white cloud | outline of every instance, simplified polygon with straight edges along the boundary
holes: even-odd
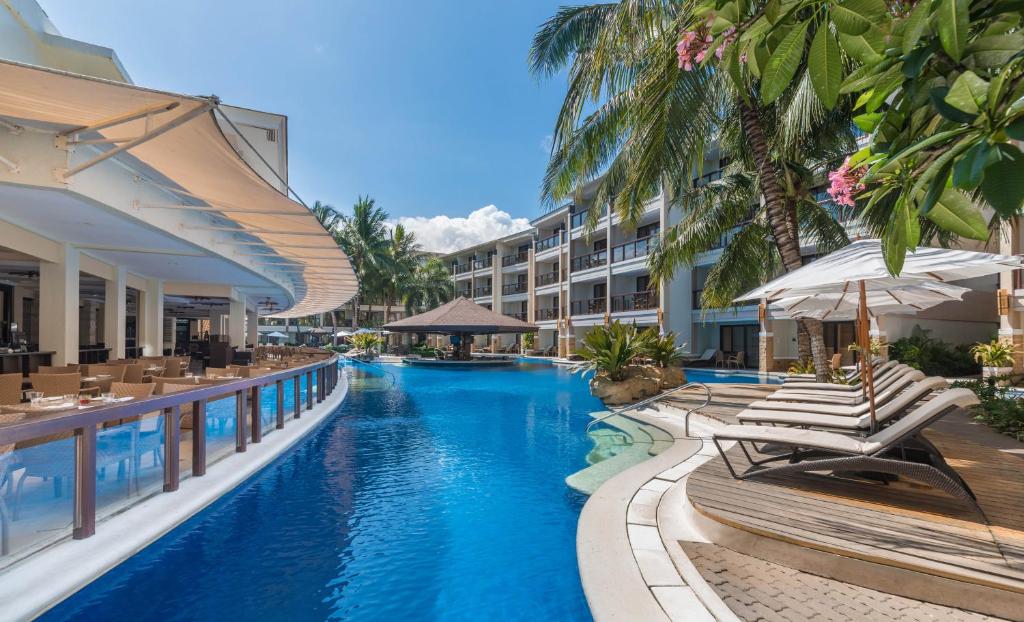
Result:
[[[529,220],[525,218],[515,218],[491,204],[471,212],[467,217],[451,217],[444,215],[429,217],[401,217],[396,222],[415,234],[418,241],[425,250],[439,252],[450,252],[509,235],[530,228]]]

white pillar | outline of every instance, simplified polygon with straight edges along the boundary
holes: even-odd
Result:
[[[24,322],[24,308],[25,288],[18,286],[14,286],[12,298],[13,314],[13,320],[18,326],[18,330],[24,334],[25,327]]]
[[[244,297],[240,300],[231,299],[229,303],[228,333],[231,346],[244,347],[245,339],[245,329],[244,325],[245,309],[245,302]]]
[[[258,345],[258,315],[256,309],[246,312],[246,343],[251,344],[254,346]]]
[[[66,244],[61,251],[61,256],[57,262],[40,261],[39,334],[40,351],[53,351],[52,364],[59,365],[78,363],[79,335],[79,249]]]
[[[146,288],[141,297],[142,309],[140,315],[143,325],[141,330],[143,353],[148,356],[162,356],[164,348],[164,330],[163,281],[158,279],[147,279]]]

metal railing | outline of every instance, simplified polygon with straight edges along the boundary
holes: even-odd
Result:
[[[337,354],[322,360],[256,377],[239,379],[213,384],[197,384],[195,388],[139,399],[36,416],[0,426],[0,446],[13,445],[16,453],[31,450],[34,444],[52,444],[57,439],[73,440],[73,454],[67,461],[73,497],[73,514],[71,534],[74,539],[83,539],[94,535],[97,521],[97,481],[105,464],[98,463],[98,431],[106,435],[112,427],[135,426],[150,413],[156,413],[162,452],[163,493],[178,490],[181,477],[180,468],[181,428],[184,408],[190,408],[192,421],[191,448],[191,477],[205,476],[207,469],[207,402],[234,398],[235,453],[245,452],[248,444],[262,442],[265,423],[262,416],[261,390],[271,384],[276,388],[275,428],[265,430],[283,429],[286,423],[285,382],[293,383],[292,419],[300,418],[302,410],[312,410],[313,406],[326,400],[338,385],[340,377]],[[305,379],[305,392],[299,388]],[[3,528],[8,527],[5,514]]]
[[[486,259],[476,260],[473,261],[473,269],[476,270],[492,267],[493,263],[493,256],[488,256]]]
[[[630,260],[635,258],[647,256],[657,243],[657,238],[653,235],[615,246],[611,250],[611,259],[612,263]]]
[[[538,274],[535,278],[535,283],[537,287],[540,287],[552,284],[558,283],[560,274],[557,270],[552,272],[542,274]]]
[[[588,269],[604,266],[607,264],[607,260],[608,254],[606,250],[601,250],[588,254],[573,258],[571,262],[571,271],[576,272]]]
[[[665,391],[659,394],[624,407],[618,410],[612,411],[605,415],[591,421],[585,428],[585,434],[589,434],[594,426],[614,416],[623,414],[629,411],[645,407],[663,399],[668,396],[681,391],[698,387],[704,390],[705,394],[705,400],[700,406],[687,410],[684,416],[684,432],[685,436],[689,437],[689,416],[695,412],[699,412],[709,404],[712,398],[712,394],[710,389],[706,384],[699,382],[690,382],[683,385]]]
[[[489,296],[492,294],[492,286],[481,286],[483,287],[478,287],[474,289],[474,297],[478,297]]]
[[[524,282],[517,282],[513,283],[505,284],[502,287],[502,295],[509,295],[522,293],[526,293],[528,290],[528,284]]]
[[[658,305],[658,299],[657,292],[651,291],[638,292],[613,296],[611,298],[611,308],[612,312],[623,312],[656,309]]]
[[[513,255],[507,255],[502,258],[502,266],[505,267],[516,265],[526,262],[529,258],[529,254],[526,250]]]
[[[345,357],[346,362],[358,363],[358,364],[384,374],[390,377],[391,383],[388,388],[394,387],[397,382],[397,378],[394,373],[377,364],[354,357]]]
[[[535,321],[555,320],[559,319],[559,308],[543,308],[535,310]]]
[[[606,298],[602,297],[582,300],[571,301],[570,305],[571,315],[587,315],[605,313],[607,306]]]
[[[527,316],[528,316],[527,312],[508,312],[503,315],[517,319],[521,321],[527,321]]]
[[[472,295],[472,291],[469,289],[465,289],[463,290],[459,290],[456,292],[457,296],[465,297],[466,298],[470,298]]]
[[[563,232],[558,232],[553,235],[535,242],[535,248],[536,252],[541,252],[558,246],[563,240]]]
[[[456,275],[471,271],[471,265],[468,263],[462,264],[452,266],[451,270],[451,274]]]

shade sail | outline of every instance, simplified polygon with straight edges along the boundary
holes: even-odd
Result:
[[[537,326],[494,312],[463,297],[458,297],[452,301],[430,311],[386,324],[383,328],[396,332],[419,332],[445,334],[480,334],[523,333],[534,332],[538,330]]]
[[[970,289],[949,284],[933,281],[919,282],[889,289],[866,292],[866,301],[869,315],[875,317],[894,314],[911,315],[944,302],[960,301]],[[858,290],[854,288],[844,293],[823,293],[783,298],[770,305],[773,317],[808,318],[823,320],[850,320],[855,318],[859,304]]]
[[[971,251],[923,247],[907,253],[904,267],[899,277],[892,277],[886,269],[879,239],[858,241],[738,297],[736,301],[759,299],[775,300],[781,298],[828,292],[857,291],[856,283],[863,282],[868,291],[885,290],[916,282],[931,281],[949,282],[999,273],[1004,270],[1024,267],[1024,258]]]
[[[308,209],[271,185],[251,168],[225,137],[217,117],[224,117],[215,98],[194,97],[142,88],[138,86],[0,60],[0,116],[50,124],[66,130],[77,130],[80,138],[118,139],[100,148],[81,147],[86,160],[120,148],[157,173],[150,181],[167,186],[180,197],[180,204],[222,209],[198,220],[257,250],[261,242],[274,255],[288,258],[286,268],[281,264],[260,267],[260,273],[280,282],[289,283],[296,302],[278,317],[296,317],[332,310],[347,302],[357,292],[358,283],[347,257]],[[67,175],[76,175],[79,158]]]

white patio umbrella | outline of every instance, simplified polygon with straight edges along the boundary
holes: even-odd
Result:
[[[756,299],[778,300],[784,298],[834,296],[833,302],[841,303],[856,292],[857,300],[860,345],[863,352],[871,352],[868,328],[868,292],[887,293],[898,300],[900,291],[910,286],[919,286],[929,281],[943,283],[999,273],[1005,270],[1024,267],[1024,258],[979,252],[923,247],[907,254],[902,273],[897,277],[891,275],[885,265],[880,240],[873,239],[858,241],[738,297],[736,301]],[[875,400],[871,365],[863,365],[865,394],[868,398],[872,430],[876,425]]]
[[[268,338],[274,338],[276,339],[287,338],[287,335],[278,331],[274,331],[264,335]]]
[[[944,302],[961,300],[971,289],[935,281],[925,281],[882,290],[866,291],[866,306],[869,317],[898,314],[911,315]],[[821,320],[848,320],[857,318],[859,306],[859,294],[854,292],[840,293],[811,294],[781,298],[769,306],[774,315],[793,318],[811,318]]]
[[[353,333],[349,331],[343,330],[341,330],[336,332],[335,336],[338,337],[347,337],[352,335]]]

